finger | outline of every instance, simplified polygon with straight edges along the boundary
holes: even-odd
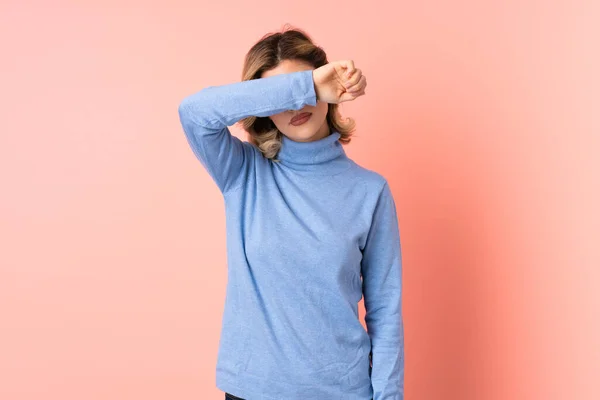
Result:
[[[362,74],[362,73],[361,69],[357,68],[356,68],[354,72],[350,78],[344,84],[346,88],[349,88],[354,86],[360,81]]]
[[[347,79],[351,77],[355,70],[355,66],[353,60],[345,60],[344,64],[346,69],[345,76],[346,74],[345,78]]]
[[[367,93],[365,91],[364,89],[358,92],[349,93],[347,92],[343,93],[340,97],[339,103],[353,100]]]
[[[349,93],[355,98],[361,96],[365,94],[365,89],[361,89],[361,90],[355,92]]]
[[[364,75],[362,75],[359,80],[356,84],[348,88],[347,89],[346,91],[351,93],[356,92],[362,90],[366,87],[366,76]]]
[[[354,100],[362,95],[363,94],[358,94],[344,93],[340,98],[339,103],[341,103]]]
[[[358,75],[357,82],[349,87],[347,87],[347,91],[356,91],[366,86],[366,76],[361,74],[356,74]]]

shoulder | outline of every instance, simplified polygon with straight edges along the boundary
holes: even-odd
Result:
[[[374,170],[365,167],[352,160],[350,161],[353,165],[353,175],[356,180],[355,184],[362,186],[366,188],[372,193],[376,193],[380,194],[384,191],[389,190],[389,185],[387,180],[385,176],[378,172]]]

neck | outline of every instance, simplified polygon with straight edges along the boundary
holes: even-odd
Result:
[[[339,140],[340,134],[334,130],[330,134],[321,139],[308,142],[296,142],[284,135],[282,137],[282,144],[277,156],[281,164],[298,171],[302,171],[319,174],[331,174],[339,172],[349,167],[350,162]]]

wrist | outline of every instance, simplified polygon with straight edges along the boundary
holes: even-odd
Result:
[[[316,97],[317,101],[321,100],[320,99],[320,96],[319,92],[318,87],[315,81],[315,70],[313,70],[312,73],[312,79],[314,90]]]

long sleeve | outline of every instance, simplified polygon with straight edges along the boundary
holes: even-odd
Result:
[[[383,187],[374,211],[371,227],[362,252],[361,270],[363,278],[363,290],[365,310],[365,320],[372,347],[372,361],[371,379],[373,390],[373,400],[404,400],[404,331],[402,313],[402,269],[400,237],[395,203],[387,181]]]
[[[317,100],[311,69],[297,72],[275,75],[270,77],[238,82],[217,86],[209,86],[183,99],[178,108],[180,120],[188,142],[194,153],[223,193],[241,186],[254,167],[254,157],[260,154],[247,142],[243,141],[232,135],[228,127],[240,120],[250,116],[265,117],[288,110],[298,110],[307,105],[316,106]]]

